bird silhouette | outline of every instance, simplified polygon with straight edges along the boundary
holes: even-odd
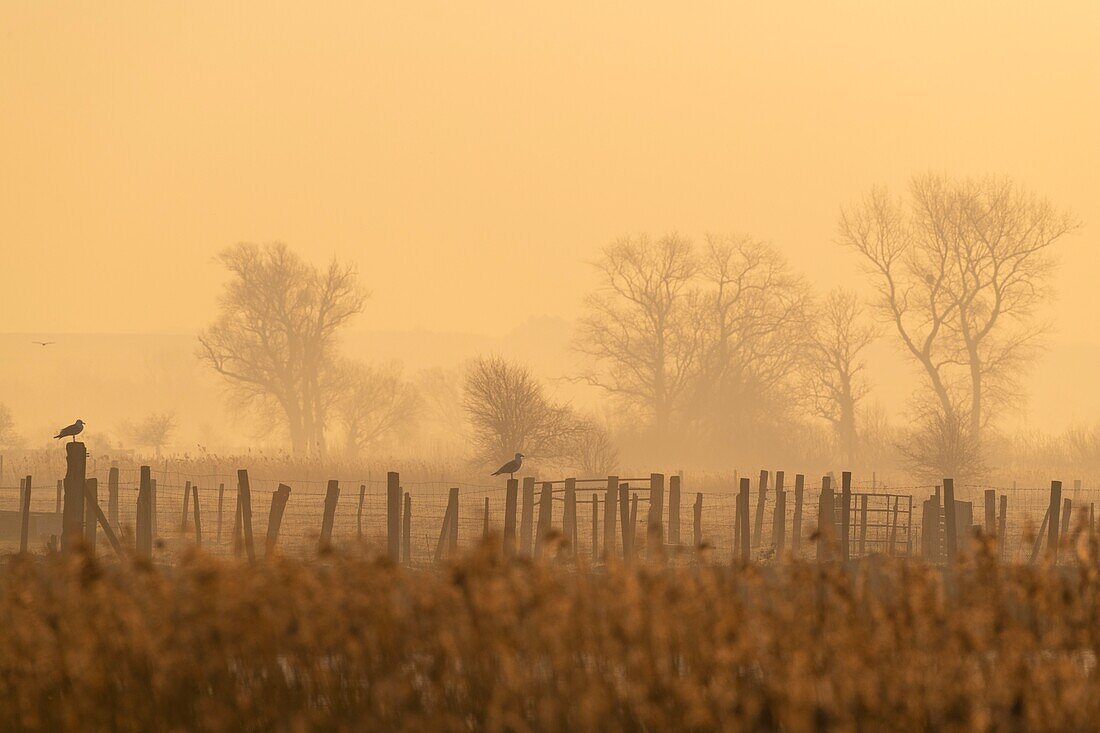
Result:
[[[72,437],[74,443],[75,441],[75,437],[83,431],[84,425],[84,421],[79,418],[76,422],[60,430],[58,434],[54,436],[54,439],[59,439],[65,437]]]
[[[57,342],[51,341],[34,341],[31,343],[45,347],[49,345],[55,344]]]
[[[495,472],[492,475],[494,476],[508,474],[510,478],[514,478],[514,473],[518,471],[521,467],[524,456],[522,453],[517,452],[514,459],[506,463]]]

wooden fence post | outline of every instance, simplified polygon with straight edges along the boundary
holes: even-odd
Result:
[[[615,555],[615,507],[617,502],[618,488],[618,476],[608,476],[604,502],[604,530],[603,557],[606,562],[610,562]]]
[[[83,529],[85,546],[90,555],[94,557],[96,553],[97,530],[94,512],[91,505],[98,502],[98,480],[92,477],[85,480],[84,493],[84,525]]]
[[[1032,565],[1037,559],[1042,546],[1043,539],[1049,523],[1051,511],[1049,504],[1046,510],[1039,530],[1036,536],[1035,540],[1029,560]]]
[[[994,537],[996,530],[996,490],[987,488],[984,492],[984,531],[987,537]]]
[[[190,481],[186,481],[183,493],[183,501],[180,533],[185,533],[187,529],[189,509],[189,502],[191,494],[191,487],[192,485]]]
[[[738,513],[739,551],[741,561],[745,563],[751,562],[751,540],[749,518],[749,496],[751,489],[750,478],[740,478],[740,489],[738,497],[739,508]],[[762,477],[767,473],[762,472]]]
[[[404,509],[402,515],[403,524],[402,539],[402,559],[406,564],[411,562],[411,494],[407,491],[404,495]]]
[[[520,556],[527,557],[531,556],[532,550],[532,536],[534,520],[534,493],[535,479],[531,477],[524,477],[522,483],[520,529]]]
[[[630,516],[629,523],[630,523],[631,547],[631,562],[635,556],[638,507],[639,497],[637,492],[633,492],[631,498]]]
[[[831,482],[831,476],[822,476],[822,486],[819,500],[816,557],[819,562],[831,559],[832,551],[832,544],[835,525],[834,497]]]
[[[1059,544],[1059,539],[1061,500],[1061,490],[1062,486],[1061,481],[1051,481],[1049,513],[1048,536],[1048,554],[1056,563]]]
[[[760,547],[761,543],[769,477],[769,472],[766,470],[761,470],[759,475],[758,494],[758,502],[756,507],[751,546],[754,548]]]
[[[682,473],[669,477],[668,518],[669,529],[668,532],[668,540],[670,545],[679,545],[681,542],[681,491]]]
[[[780,559],[785,547],[785,505],[784,472],[777,470],[775,488],[775,507],[773,515],[773,527],[772,534],[776,559]]]
[[[238,486],[235,508],[235,512],[233,534],[233,553],[235,557],[239,557],[244,551],[244,545],[242,523],[243,525],[242,517],[243,511],[240,490]]]
[[[1062,511],[1061,515],[1060,538],[1059,553],[1061,545],[1065,543],[1069,533],[1072,507],[1072,499],[1067,497],[1063,499]]]
[[[401,495],[400,478],[398,472],[387,472],[387,550],[389,559],[395,563],[399,563],[401,554]]]
[[[324,504],[323,516],[320,536],[319,541],[319,551],[324,552],[330,550],[332,546],[331,539],[336,509],[340,492],[339,485],[337,480],[328,480]]]
[[[200,515],[199,494],[199,488],[197,483],[192,485],[192,493],[193,515],[195,534],[195,538],[196,546],[201,548],[202,544],[202,528]]]
[[[577,554],[577,513],[576,490],[576,478],[569,478],[565,480],[564,495],[564,505],[562,525],[564,537],[568,547],[568,552],[571,557]]]
[[[842,559],[846,561],[850,559],[851,553],[850,541],[851,537],[850,527],[851,523],[851,501],[852,497],[851,486],[851,473],[845,470],[842,474],[841,517],[841,541]]]
[[[120,473],[117,464],[113,461],[108,473],[108,510],[107,514],[108,520],[113,527],[119,527],[119,491]]]
[[[535,546],[535,558],[540,559],[546,539],[546,538],[552,527],[552,484],[548,482],[543,482],[541,487]]]
[[[99,506],[97,501],[91,491],[95,487],[91,484],[96,479],[92,479],[85,483],[87,519],[94,527],[97,521],[103,529],[106,537],[118,557],[121,559],[123,555],[121,544]]]
[[[279,484],[277,488],[273,493],[270,506],[267,530],[265,541],[265,559],[273,557],[276,549],[282,520],[286,504],[292,489],[284,484]]]
[[[449,555],[452,559],[457,551],[458,525],[458,488],[452,487],[449,491],[448,502],[433,560],[438,563],[443,557],[445,548]]]
[[[238,487],[240,499],[244,546],[249,561],[254,563],[256,559],[253,532],[251,494],[248,473],[246,469],[238,469]]]
[[[703,544],[702,523],[703,496],[702,492],[697,492],[695,502],[693,509],[693,544],[697,551]]]
[[[32,477],[28,474],[21,482],[22,493],[21,512],[20,551],[23,554],[27,554],[29,547],[29,527]]]
[[[61,546],[63,551],[73,551],[81,544],[84,527],[86,464],[87,452],[84,442],[68,442],[66,446],[67,469],[64,481],[64,499]]]
[[[943,493],[945,546],[948,562],[953,563],[956,559],[958,550],[957,510],[954,494],[953,478],[944,478],[943,483]]]
[[[629,562],[632,556],[634,533],[631,525],[629,487],[629,483],[622,483],[619,487],[619,506],[624,562]]]
[[[366,488],[365,484],[361,484],[360,486],[356,517],[357,521],[357,540],[362,541],[362,519]]]
[[[516,533],[518,480],[513,478],[507,481],[504,524],[503,549],[503,554],[505,558],[515,557],[517,548]]]
[[[140,476],[139,491],[137,501],[136,530],[135,536],[136,542],[136,549],[138,557],[145,560],[151,560],[152,556],[151,507],[151,471],[149,466],[140,466]]]
[[[433,562],[438,563],[442,560],[450,535],[450,526],[452,519],[452,504],[449,498],[442,523],[439,537],[432,558]]]
[[[650,477],[650,500],[647,519],[647,535],[646,556],[648,560],[654,560],[663,557],[664,551],[663,527],[664,491],[664,474],[652,473]]]
[[[222,539],[223,515],[223,507],[225,486],[223,482],[219,483],[217,509],[216,544],[220,546]]]
[[[592,523],[592,550],[591,557],[593,564],[597,561],[599,556],[598,551],[599,547],[598,543],[599,521],[599,502],[597,493],[593,491],[591,501]]]
[[[792,554],[796,556],[800,553],[801,547],[803,512],[804,478],[804,474],[796,474],[795,480],[794,499],[795,499],[793,521],[791,540],[791,548]]]

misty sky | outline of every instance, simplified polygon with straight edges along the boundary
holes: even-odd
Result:
[[[900,187],[914,171],[1010,175],[1079,215],[1086,227],[1062,244],[1055,319],[1058,342],[1095,343],[1098,261],[1093,242],[1100,213],[1100,7],[1093,2],[579,3],[485,3],[57,2],[14,0],[0,7],[0,240],[4,256],[0,332],[192,332],[211,319],[221,280],[211,256],[233,241],[282,239],[313,259],[337,255],[357,261],[374,297],[359,327],[500,334],[542,313],[571,319],[594,277],[584,263],[619,233],[742,232],[774,241],[823,288],[854,273],[854,259],[831,244],[839,207],[880,182]]]

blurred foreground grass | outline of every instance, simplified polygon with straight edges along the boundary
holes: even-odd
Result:
[[[252,565],[190,553],[174,568],[97,562],[83,557],[10,558],[0,571],[0,725],[3,729],[152,731],[156,730],[1084,730],[1100,723],[1100,693],[1095,662],[1100,638],[1098,566],[1087,559],[1075,568],[1004,566],[982,552],[946,579],[941,569],[902,560],[873,559],[845,568],[796,562],[751,567],[710,566],[577,568],[554,563],[502,562],[487,547],[439,570],[402,569],[378,558],[335,554],[309,561],[285,559]]]

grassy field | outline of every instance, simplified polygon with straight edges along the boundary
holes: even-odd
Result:
[[[692,565],[591,568],[499,559],[495,544],[432,571],[401,568],[369,555],[332,554],[311,560],[286,559],[252,564],[190,552],[174,567],[96,561],[82,556],[10,557],[0,572],[0,728],[35,730],[1078,730],[1092,727],[1100,712],[1096,662],[1100,641],[1100,583],[1094,549],[1081,544],[1075,567],[1005,565],[984,551],[950,571],[910,561],[875,558],[844,567],[793,561],[764,566]]]

